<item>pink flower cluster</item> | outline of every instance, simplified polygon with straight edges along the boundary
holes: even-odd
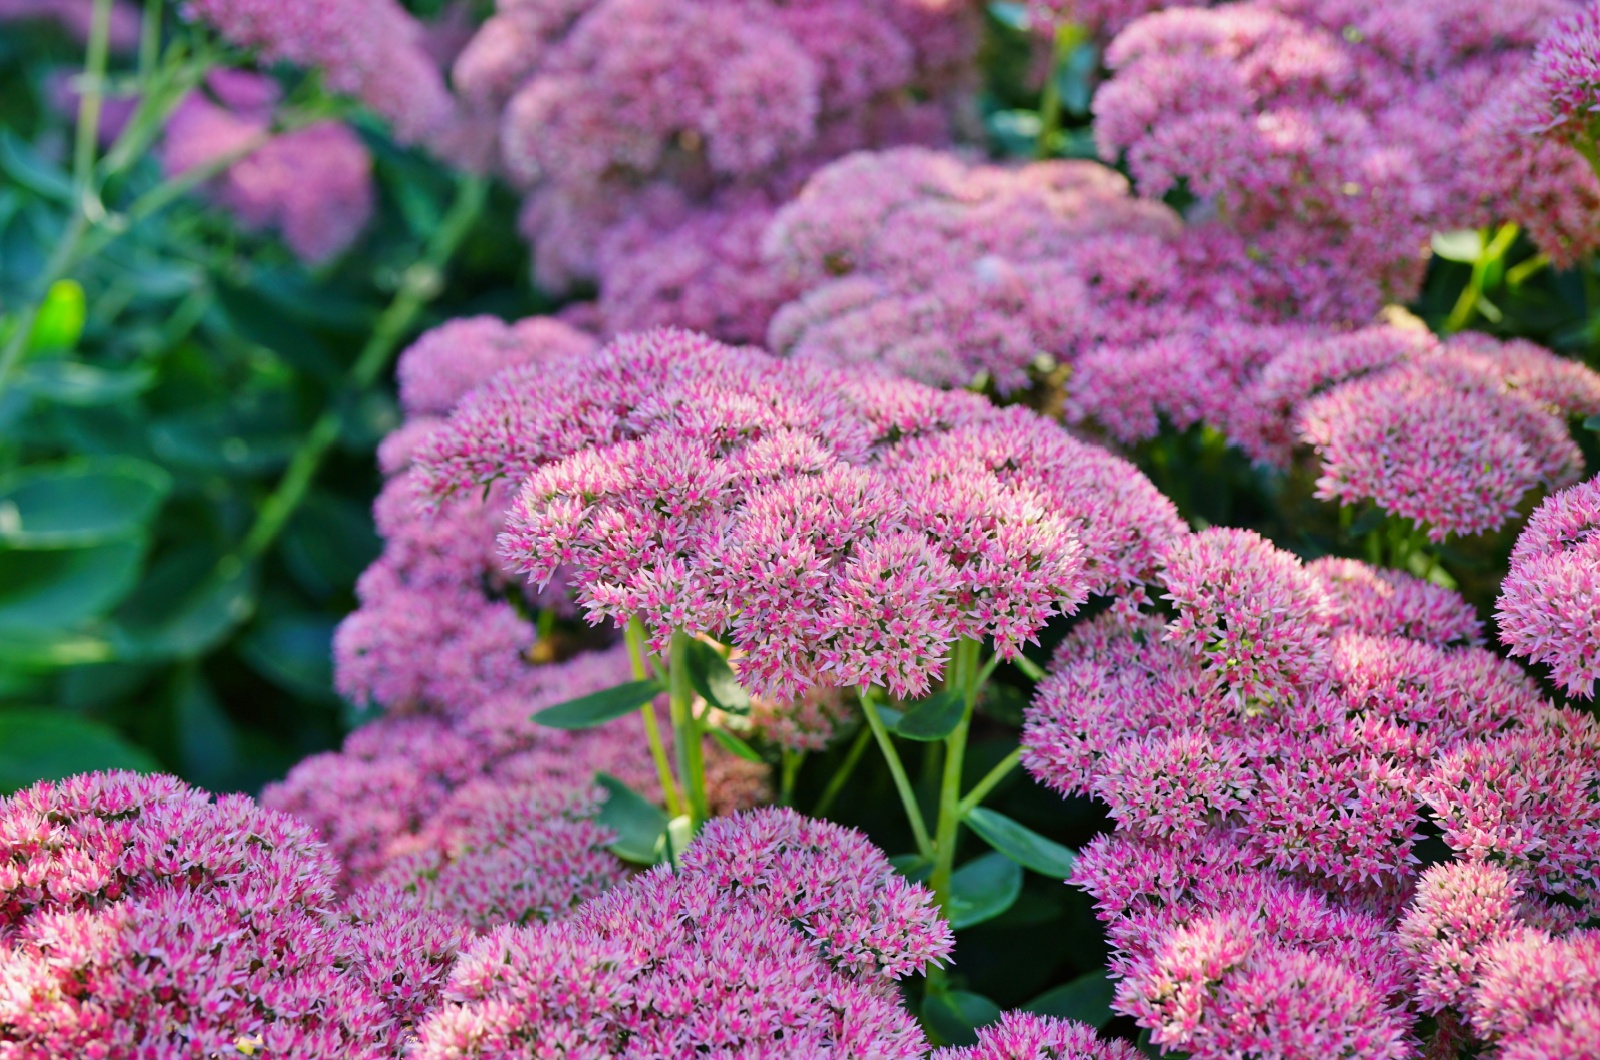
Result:
[[[272,137],[228,168],[210,184],[209,195],[249,230],[277,230],[299,258],[316,265],[347,249],[366,226],[374,206],[370,155],[352,128],[335,121],[323,121]],[[174,176],[242,150],[269,132],[280,92],[271,77],[220,68],[207,76],[209,96],[193,91],[170,117],[161,151],[163,169]]]
[[[976,1043],[970,1046],[939,1049],[932,1054],[931,1060],[1136,1060],[1141,1054],[1129,1044],[1119,1041],[1098,1039],[1093,1028],[1081,1023],[1040,1016],[1025,1012],[1007,1012],[998,1022],[978,1029]]]
[[[1398,927],[1398,940],[1415,970],[1419,1005],[1463,1039],[1471,1037],[1494,1043],[1498,1060],[1556,1060],[1596,1055],[1600,1048],[1600,935],[1593,930],[1571,930],[1573,911],[1546,903],[1533,895],[1515,872],[1495,864],[1474,862],[1443,865],[1429,869],[1419,881],[1415,898]]]
[[[1500,342],[1470,333],[1440,342],[1423,330],[1386,324],[1345,332],[1316,327],[1221,325],[1155,339],[1132,348],[1106,345],[1083,357],[1068,385],[1067,419],[1098,424],[1127,443],[1155,436],[1163,420],[1180,429],[1202,422],[1215,427],[1259,463],[1287,469],[1298,446],[1310,446],[1320,466],[1317,496],[1344,504],[1370,503],[1426,528],[1433,539],[1494,529],[1513,517],[1529,492],[1568,484],[1582,472],[1582,459],[1565,421],[1600,411],[1600,373],[1523,341]]]
[[[319,70],[331,89],[356,97],[389,121],[403,142],[416,142],[440,135],[455,122],[455,106],[441,71],[427,51],[423,28],[397,0],[189,0],[184,7],[191,17],[210,23],[231,43],[257,51],[266,62],[284,62]]]
[[[711,822],[685,854],[679,872],[659,866],[588,903],[566,922],[500,930],[476,942],[459,961],[440,1010],[423,1026],[416,1055],[424,1060],[477,1057],[487,1060],[527,1056],[530,1048],[559,1048],[565,1055],[626,1058],[843,1057],[883,1060],[921,1058],[927,1049],[920,1027],[900,1005],[893,981],[946,958],[952,939],[926,887],[907,882],[861,834],[780,809]]]
[[[1501,640],[1517,655],[1551,667],[1551,679],[1571,695],[1592,698],[1600,675],[1600,477],[1550,496],[1531,516],[1512,552],[1509,572],[1503,584],[1496,618]]]
[[[603,329],[610,332],[667,324],[704,329],[730,341],[758,341],[772,309],[788,294],[759,264],[759,235],[772,209],[817,165],[853,149],[881,144],[946,141],[974,48],[974,21],[967,5],[949,0],[811,0],[803,5],[763,0],[715,0],[687,5],[664,0],[502,0],[454,64],[454,82],[471,121],[497,127],[502,168],[528,192],[522,224],[534,247],[536,279],[554,291],[597,280]]]
[[[1024,765],[1063,793],[1092,795],[1106,804],[1117,829],[1085,849],[1073,879],[1093,895],[1113,943],[1118,1007],[1151,1031],[1154,1043],[1205,1060],[1239,1056],[1396,1058],[1408,1056],[1431,997],[1407,953],[1401,917],[1418,915],[1413,897],[1425,862],[1501,867],[1532,897],[1592,910],[1600,900],[1599,728],[1592,718],[1550,706],[1521,669],[1474,645],[1479,631],[1467,604],[1434,586],[1343,560],[1304,565],[1243,530],[1209,530],[1173,545],[1162,576],[1173,618],[1110,613],[1077,628],[1064,643],[1026,718]]]
[[[1061,26],[1077,26],[1101,37],[1113,35],[1141,16],[1172,8],[1209,6],[1212,0],[1029,0],[1027,7],[1031,26],[1038,31],[1052,31]]]
[[[1308,259],[1324,262],[1368,307],[1416,295],[1432,231],[1477,227],[1518,212],[1513,203],[1528,196],[1575,202],[1580,213],[1594,202],[1594,177],[1563,188],[1566,171],[1496,164],[1507,149],[1485,112],[1493,109],[1494,88],[1523,64],[1554,19],[1579,7],[1577,0],[1531,0],[1486,8],[1472,0],[1439,0],[1373,9],[1341,0],[1252,0],[1246,3],[1159,12],[1135,21],[1115,39],[1105,57],[1114,74],[1095,97],[1096,134],[1106,159],[1125,158],[1143,195],[1161,196],[1181,185],[1200,200],[1194,214],[1207,214],[1248,241],[1252,255],[1285,267]],[[1571,243],[1544,247],[1558,257],[1571,253]]]
[[[1091,592],[1138,595],[1160,548],[1183,528],[1172,506],[1129,466],[1022,409],[998,410],[976,397],[790,364],[677,330],[621,338],[588,362],[504,372],[465,400],[450,421],[422,443],[421,474],[438,503],[502,479],[521,485],[501,541],[507,556],[542,583],[565,567],[592,622],[642,616],[659,651],[675,629],[711,633],[737,648],[740,677],[752,692],[784,701],[813,685],[886,685],[895,695],[920,695],[941,675],[948,648],[958,637],[991,638],[1002,654],[1016,653],[1055,614],[1073,611]]]
[[[467,934],[440,917],[400,907],[385,895],[344,908],[333,899],[334,861],[308,830],[286,816],[261,810],[243,796],[212,798],[168,777],[104,772],[36,785],[0,802],[0,967],[0,1053],[18,1059],[105,1056],[290,1055],[311,1058],[398,1058],[421,1015],[432,1008]]]

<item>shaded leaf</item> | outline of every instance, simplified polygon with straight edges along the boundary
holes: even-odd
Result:
[[[952,875],[947,913],[952,929],[959,930],[987,921],[1004,913],[1016,900],[1022,889],[1022,867],[1000,853],[991,853],[972,860]]]
[[[934,991],[925,996],[920,1015],[925,1026],[946,1044],[954,1046],[968,1046],[976,1042],[976,1029],[999,1020],[1001,1013],[999,1007],[987,997],[966,991]]]
[[[726,750],[738,757],[757,764],[762,764],[766,761],[759,753],[746,742],[738,737],[722,729],[714,728],[709,731],[712,738]]]
[[[965,697],[959,690],[947,689],[913,705],[898,719],[893,728],[896,733],[908,739],[925,742],[942,740],[949,736],[959,724],[965,713]]]
[[[976,807],[967,814],[966,823],[992,847],[1020,865],[1052,879],[1063,881],[1070,879],[1077,857],[1074,851],[1036,833],[1006,816],[982,807]]]
[[[93,458],[30,467],[0,479],[0,544],[13,549],[64,549],[98,545],[139,535],[166,499],[172,485],[171,477],[158,466],[130,458]]]
[[[180,670],[172,690],[172,707],[178,754],[184,775],[205,788],[224,788],[240,764],[239,734],[234,724],[224,711],[196,665],[187,665]]]
[[[64,204],[70,204],[74,195],[71,175],[64,168],[47,160],[9,129],[0,129],[0,168],[16,183],[42,197]]]
[[[1446,260],[1467,264],[1474,264],[1483,256],[1485,249],[1482,233],[1475,229],[1464,229],[1454,231],[1434,233],[1431,241],[1433,253],[1437,256]]]
[[[594,779],[609,793],[596,821],[618,836],[609,849],[620,858],[635,864],[650,865],[659,860],[669,821],[665,813],[658,807],[629,788],[619,778],[600,772]]]
[[[43,709],[8,709],[0,712],[0,791],[8,793],[41,780],[61,778],[82,772],[117,769],[154,771],[159,765],[147,752],[126,742],[113,729],[62,711]]]
[[[36,398],[78,407],[94,407],[126,401],[148,389],[155,381],[155,372],[147,367],[114,370],[98,368],[68,360],[52,359],[29,363],[18,376],[15,384],[19,390]]]
[[[9,638],[14,630],[50,631],[65,630],[112,610],[138,581],[147,543],[142,536],[85,548],[49,550],[0,550],[0,631],[0,639]]]
[[[119,621],[112,631],[112,640],[119,656],[127,661],[196,656],[212,648],[254,613],[256,597],[256,572],[253,565],[233,572],[212,570],[213,557],[203,552],[172,556],[155,567],[118,615]]]
[[[1114,1018],[1115,1014],[1110,1007],[1114,997],[1114,985],[1103,970],[1097,970],[1054,988],[1034,998],[1023,1006],[1026,1010],[1043,1015],[1084,1022],[1098,1029],[1102,1028]]]
[[[750,708],[750,696],[740,686],[730,665],[713,646],[700,639],[691,639],[688,643],[687,656],[690,682],[695,691],[713,706],[728,713],[747,714]]]
[[[652,679],[631,682],[567,701],[534,713],[533,720],[538,724],[553,728],[568,730],[592,728],[628,715],[649,703],[665,689],[659,680]]]
[[[291,613],[264,616],[238,641],[237,648],[242,658],[259,674],[293,694],[309,700],[333,701],[337,698],[333,687],[332,640],[335,623],[331,618],[316,615]]]

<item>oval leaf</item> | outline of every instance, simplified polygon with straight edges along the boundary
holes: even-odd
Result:
[[[0,480],[0,544],[15,549],[83,548],[137,536],[162,505],[171,487],[171,477],[159,467],[135,459],[105,458],[31,467]]]
[[[598,773],[595,782],[608,792],[596,822],[618,836],[609,849],[621,859],[637,864],[650,865],[659,860],[669,820],[661,809],[632,790],[618,778],[604,773]]]
[[[29,351],[36,353],[61,353],[75,349],[82,334],[87,316],[86,297],[83,289],[75,280],[60,280],[51,286],[41,304],[29,337]]]
[[[967,814],[966,823],[994,849],[1024,867],[1056,880],[1067,880],[1071,876],[1077,857],[1074,851],[1036,833],[1002,814],[978,806]]]
[[[125,660],[147,660],[179,656],[192,657],[210,649],[253,615],[256,607],[256,568],[249,566],[228,571],[212,565],[216,559],[197,549],[184,554],[173,554],[155,565],[118,613],[119,623],[112,631],[118,656]]]
[[[899,735],[912,740],[927,742],[942,740],[951,734],[959,724],[965,712],[965,697],[957,690],[947,689],[913,705],[895,722],[894,729]]]
[[[758,752],[742,739],[722,729],[712,729],[710,733],[713,739],[726,750],[738,757],[757,764],[765,764],[765,759]]]
[[[952,928],[961,930],[1000,916],[1010,908],[1020,894],[1022,886],[1022,869],[1018,864],[999,853],[991,853],[975,859],[954,873],[951,880],[949,903],[946,912]]]
[[[67,713],[51,710],[18,709],[0,711],[0,790],[8,793],[44,779],[58,779],[78,773],[107,769],[156,770],[158,764],[144,751],[126,742],[114,731],[104,726]]]
[[[145,552],[145,540],[141,537],[80,549],[28,551],[0,549],[0,631],[0,639],[11,637],[11,631],[64,630],[108,612],[131,590],[138,580]]]
[[[539,711],[532,716],[534,721],[547,727],[568,730],[591,728],[630,714],[651,701],[665,689],[658,680],[649,679],[632,682],[573,699]]]
[[[103,369],[67,360],[54,359],[33,362],[18,376],[16,385],[20,391],[51,402],[79,407],[94,407],[126,401],[149,388],[155,382],[155,372],[146,366],[120,370]]]
[[[750,696],[740,686],[730,665],[713,646],[701,640],[689,640],[687,656],[690,682],[695,691],[713,706],[728,713],[747,714],[750,709]]]
[[[976,1042],[976,1029],[999,1020],[1001,1013],[999,1007],[987,997],[966,991],[939,991],[929,993],[924,1000],[921,1012],[922,1020],[926,1027],[946,1043],[953,1046],[968,1046]]]
[[[1040,995],[1023,1006],[1028,1012],[1086,1023],[1098,1029],[1104,1027],[1115,1016],[1110,1007],[1114,998],[1114,986],[1104,970],[1090,972]]]

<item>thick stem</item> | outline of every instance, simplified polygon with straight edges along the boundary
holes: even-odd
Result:
[[[975,640],[964,638],[955,645],[954,679],[964,698],[963,714],[955,729],[945,739],[945,759],[939,799],[939,810],[934,839],[934,865],[928,884],[941,908],[947,906],[961,816],[960,807],[961,797],[960,788],[968,735],[981,677],[977,663],[981,645]]]
[[[711,816],[705,781],[701,726],[694,713],[695,694],[690,681],[688,654],[689,635],[681,629],[675,629],[669,646],[668,675],[670,712],[679,771],[684,783],[686,808],[692,834]]]
[[[863,726],[858,732],[849,749],[844,760],[829,780],[823,792],[811,812],[811,816],[819,818],[825,817],[850,778],[872,739],[873,735],[871,726]]]
[[[867,687],[860,690],[860,701],[869,726],[883,754],[900,797],[919,853],[922,857],[931,859],[935,852],[913,790],[903,764],[877,708],[874,689]]]
[[[1061,127],[1063,110],[1059,84],[1061,67],[1083,38],[1082,29],[1074,23],[1066,23],[1057,28],[1054,38],[1050,65],[1041,97],[1039,115],[1040,124],[1035,150],[1036,157],[1046,159],[1052,156],[1052,144]]]
[[[347,404],[371,387],[392,359],[423,308],[437,296],[442,288],[442,272],[479,216],[487,194],[487,184],[479,177],[464,178],[453,204],[420,261],[408,268],[398,292],[380,317],[370,337],[348,375],[341,392],[331,400],[300,445],[273,494],[264,502],[252,527],[234,555],[244,564],[260,557],[271,546],[300,505],[329,450],[344,428]]]
[[[780,788],[778,799],[778,805],[786,807],[792,806],[794,791],[799,771],[804,759],[805,752],[787,747],[782,747],[781,754]]]
[[[682,814],[682,802],[652,701],[641,708],[641,715],[663,795],[663,800],[669,816],[676,817]],[[641,619],[636,615],[631,617],[625,629],[625,640],[628,648],[634,680],[644,680],[649,676],[646,660],[645,634]]]

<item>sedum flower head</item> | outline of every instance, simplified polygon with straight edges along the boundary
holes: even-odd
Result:
[[[1513,654],[1550,667],[1551,679],[1573,696],[1593,697],[1595,682],[1600,679],[1600,482],[1600,477],[1556,493],[1534,511],[1512,551],[1510,570],[1502,586],[1496,616],[1500,637]]]

